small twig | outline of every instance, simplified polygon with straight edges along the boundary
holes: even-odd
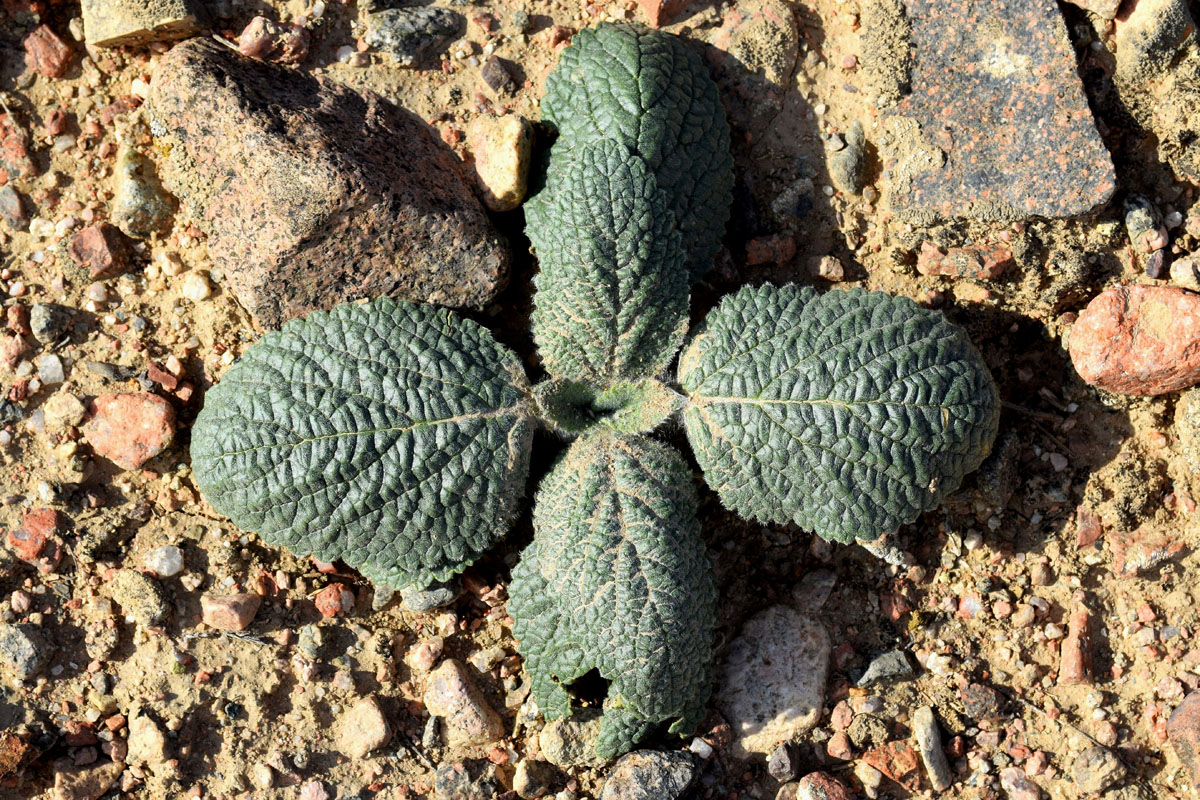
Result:
[[[408,735],[400,730],[398,737],[403,748],[419,760],[426,768],[433,769],[434,765],[432,762],[420,747],[416,745]]]
[[[1061,417],[1045,412],[1034,410],[1009,401],[1002,401],[1002,407],[1027,415],[1053,422],[1061,422]]]
[[[229,631],[219,631],[215,632],[194,632],[186,634],[182,637],[186,640],[201,638],[209,638],[230,637],[252,642],[259,645],[268,647],[275,646],[274,643],[253,635],[239,632]]]
[[[217,34],[213,34],[212,38],[224,45],[236,51],[240,52],[239,47],[234,43],[228,39]]]

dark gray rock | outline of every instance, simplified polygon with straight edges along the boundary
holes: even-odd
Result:
[[[19,680],[27,679],[37,674],[49,660],[52,653],[50,646],[39,629],[31,624],[2,624],[0,628],[0,665],[7,669]]]
[[[10,228],[14,230],[23,231],[27,230],[29,225],[29,216],[27,204],[23,196],[10,184],[5,184],[0,190],[0,216]]]
[[[460,15],[447,9],[438,7],[413,7],[388,9],[370,14],[365,39],[368,44],[393,56],[401,66],[417,68],[427,64],[432,57],[462,35],[465,27],[465,19]]]
[[[881,654],[873,659],[857,682],[858,688],[864,688],[880,682],[892,682],[910,677],[915,673],[905,653],[899,649]]]
[[[459,763],[451,763],[438,768],[435,774],[435,783],[434,792],[436,800],[475,800],[494,797],[502,792],[495,778],[495,768],[485,760],[470,760]]]
[[[30,311],[30,329],[35,339],[44,344],[56,342],[66,335],[68,327],[71,323],[72,313],[69,308],[56,304],[39,303],[34,305]]]

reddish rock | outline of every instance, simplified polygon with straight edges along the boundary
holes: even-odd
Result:
[[[296,64],[302,62],[307,56],[309,49],[309,32],[300,25],[274,22],[260,15],[253,18],[240,35],[238,41],[239,52],[248,57],[285,64]]]
[[[112,277],[125,271],[128,267],[130,256],[129,242],[121,231],[107,222],[98,222],[80,229],[73,237],[69,249],[70,256],[77,264],[88,269],[90,277],[94,279]]]
[[[1103,534],[1103,526],[1101,517],[1093,512],[1082,508],[1077,511],[1076,520],[1076,544],[1078,550],[1093,546]]]
[[[1174,751],[1184,767],[1190,783],[1195,787],[1200,786],[1200,692],[1191,692],[1180,704],[1171,715],[1166,726],[1167,736]]]
[[[43,23],[24,37],[25,62],[28,69],[52,78],[62,77],[70,62],[73,53],[72,48],[56,35],[53,30]]]
[[[1070,356],[1077,372],[1088,383],[1113,392],[1149,396],[1178,391],[1200,382],[1200,295],[1171,286],[1126,285],[1108,289],[1090,302],[1070,331]]]
[[[922,244],[917,263],[917,270],[921,275],[988,280],[999,278],[1014,264],[1011,250],[1005,246],[985,247],[968,247],[952,248],[944,251],[931,242],[927,241]]]
[[[314,602],[319,612],[325,617],[334,617],[348,613],[354,608],[355,596],[343,583],[334,583],[321,590],[314,598]]]
[[[0,734],[0,778],[16,772],[22,761],[31,754],[32,747],[14,732],[6,731]]]
[[[44,127],[47,134],[51,136],[58,136],[66,131],[69,119],[65,110],[61,106],[51,110],[47,115],[44,121]]]
[[[553,49],[560,49],[569,45],[576,30],[567,26],[555,25],[548,30],[548,44]]]
[[[66,521],[60,513],[52,509],[36,509],[26,513],[22,520],[21,526],[9,532],[7,538],[8,543],[19,559],[38,568],[43,573],[53,572],[62,559],[63,544],[59,535]]]
[[[974,722],[991,722],[1002,718],[1002,696],[994,689],[981,683],[971,683],[962,687],[959,692],[966,716]]]
[[[63,726],[64,741],[68,746],[79,747],[94,745],[99,741],[96,735],[94,725],[82,720],[68,720]]]
[[[240,631],[248,627],[255,617],[262,603],[262,596],[255,594],[242,593],[224,596],[201,595],[202,618],[205,624],[221,630]]]
[[[230,290],[264,327],[275,328],[287,319],[352,299],[389,295],[454,307],[485,307],[505,281],[510,252],[462,175],[459,161],[420,118],[372,93],[360,94],[346,87],[284,67],[243,57],[208,38],[195,38],[172,48],[157,65],[148,105],[151,116],[166,132],[155,140],[170,153],[161,167],[164,186],[187,205],[208,239],[208,247]]]
[[[1090,673],[1092,664],[1091,621],[1090,611],[1085,604],[1086,598],[1080,591],[1072,597],[1072,610],[1068,625],[1068,634],[1062,643],[1060,667],[1058,677],[1058,685],[1078,685],[1091,683]]]
[[[26,132],[6,114],[0,114],[0,182],[34,176],[37,172],[37,167],[29,153],[30,140]]]
[[[19,303],[7,307],[5,316],[6,318],[6,327],[15,334],[22,335],[31,335],[31,330],[29,320],[30,315],[29,307]]]
[[[879,771],[885,776],[909,790],[915,792],[920,790],[922,781],[922,770],[919,754],[905,741],[893,741],[864,753],[862,760]]]
[[[0,335],[0,365],[10,369],[14,369],[28,349],[26,344],[21,336],[13,334]]]
[[[656,27],[671,22],[677,14],[687,6],[689,0],[637,0],[650,25]]]
[[[1152,569],[1181,554],[1186,545],[1171,533],[1163,533],[1140,528],[1130,533],[1119,533],[1111,535],[1108,540],[1113,556],[1113,570],[1118,576],[1127,577],[1135,576],[1140,572]]]
[[[789,263],[796,253],[796,243],[792,236],[784,234],[778,234],[769,236],[755,238],[746,243],[746,263],[753,266],[770,263],[783,264]]]
[[[802,777],[797,786],[796,796],[797,800],[854,800],[854,794],[848,790],[846,786],[828,773],[820,772],[815,772]]]
[[[177,377],[161,367],[156,362],[149,362],[147,369],[147,376],[168,391],[174,391],[177,387],[179,382]]]
[[[97,454],[107,458],[126,470],[137,469],[167,448],[173,439],[175,427],[175,412],[171,405],[161,397],[147,393],[103,394],[95,399],[92,409],[92,417],[83,427],[84,438]]]
[[[886,38],[876,43],[871,37],[890,32],[863,26],[868,38],[863,55],[864,80],[880,82],[879,90],[903,99],[888,112],[890,123],[907,127],[912,132],[881,145],[880,159],[896,182],[893,204],[905,216],[992,219],[999,215],[1069,217],[1084,213],[1108,201],[1117,186],[1112,160],[1096,129],[1079,76],[1076,57],[1058,4],[1041,0],[982,0],[970,3],[941,0],[907,0],[902,4],[909,29],[901,64],[912,91],[904,92],[886,84],[896,66],[886,61],[890,53]]]
[[[132,95],[126,95],[118,98],[100,110],[99,116],[101,123],[109,127],[117,117],[126,115],[140,107],[143,103],[142,98]]]
[[[832,735],[826,745],[827,754],[832,758],[843,760],[851,760],[854,756],[853,747],[848,735],[842,731],[838,731]]]
[[[840,282],[845,280],[849,277],[849,273],[841,260],[835,256],[828,255],[822,257],[816,262],[812,271],[816,276],[832,282]]]

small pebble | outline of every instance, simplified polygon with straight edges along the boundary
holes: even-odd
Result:
[[[179,574],[184,568],[183,554],[179,547],[172,545],[167,545],[149,551],[144,558],[143,563],[145,568],[159,577],[172,577]]]

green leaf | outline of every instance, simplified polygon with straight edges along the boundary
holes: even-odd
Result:
[[[709,483],[728,507],[749,518],[779,523],[793,522],[829,540],[869,540],[893,531],[940,503],[986,456],[997,433],[1000,405],[995,385],[981,357],[962,329],[907,299],[857,290],[819,295],[809,288],[748,287],[722,300],[680,356],[679,379],[690,400],[683,413],[688,436]]]
[[[533,331],[547,371],[556,377],[604,388],[615,382],[660,377],[682,343],[687,323],[690,283],[683,264],[684,250],[665,197],[642,159],[615,142],[605,141],[567,151],[557,147],[545,187],[526,207],[528,233],[539,258],[541,272],[537,274]]]
[[[525,487],[534,411],[520,362],[477,324],[432,307],[380,298],[366,305],[344,305],[291,322],[252,345],[205,398],[205,405],[194,426],[191,450],[195,480],[213,507],[240,527],[258,532],[268,543],[327,561],[341,559],[380,586],[421,588],[459,572],[505,533]]]
[[[547,79],[541,118],[556,127],[561,135],[555,147],[577,148],[605,140],[617,142],[644,159],[665,194],[687,249],[687,270],[694,280],[711,268],[728,218],[733,184],[729,129],[717,89],[700,57],[681,38],[633,24],[602,24],[576,33],[553,73]]]
[[[669,446],[641,437],[619,438],[602,433],[578,439],[540,484],[534,516],[534,539],[513,571],[508,608],[538,705],[548,718],[559,718],[573,712],[569,684],[594,669],[610,682],[597,754],[609,759],[629,749],[655,724],[672,720],[672,732],[687,732],[701,720],[709,693],[717,593],[696,517],[696,496],[691,474],[681,456]]]

